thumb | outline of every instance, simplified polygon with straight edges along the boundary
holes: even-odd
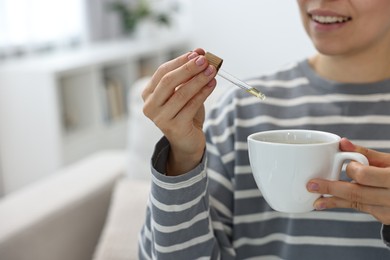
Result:
[[[360,153],[367,157],[368,160],[370,165],[380,167],[389,167],[390,165],[390,154],[376,151],[365,147],[353,144],[350,140],[346,138],[342,138],[339,146],[341,151],[356,152]]]

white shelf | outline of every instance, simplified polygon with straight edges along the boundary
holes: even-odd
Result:
[[[133,82],[142,76],[149,75],[163,62],[188,50],[188,43],[185,37],[178,36],[156,41],[121,41],[98,44],[73,51],[65,51],[41,57],[32,57],[0,64],[0,159],[2,163],[2,176],[4,192],[7,193],[37,179],[47,175],[65,165],[80,159],[97,150],[113,148],[126,148],[127,140],[127,93]]]

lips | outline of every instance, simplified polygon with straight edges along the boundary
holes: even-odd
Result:
[[[347,24],[352,20],[352,16],[347,15],[345,12],[338,12],[328,9],[323,8],[319,9],[312,9],[307,12],[307,15],[309,19],[309,24],[310,31],[314,33],[318,33],[322,35],[326,34],[339,32],[341,29],[346,28]]]

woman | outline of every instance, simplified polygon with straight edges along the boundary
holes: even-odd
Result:
[[[266,101],[261,101],[238,89],[227,94],[212,111],[205,126],[203,104],[216,86],[216,69],[208,63],[201,48],[161,65],[143,92],[144,112],[164,133],[164,137],[157,145],[152,160],[152,187],[146,222],[141,233],[140,246],[140,258],[177,259],[256,259],[260,258],[293,259],[389,259],[390,253],[386,245],[390,240],[390,233],[386,225],[390,224],[390,154],[390,109],[390,0],[297,0],[304,27],[318,52],[315,56],[272,74],[253,79],[247,82],[267,95]],[[327,131],[352,139],[357,145],[345,138],[340,143],[341,150],[362,152],[369,159],[370,167],[354,162],[349,163],[342,181],[311,180],[307,185],[309,191],[334,196],[319,199],[315,204],[316,211],[305,214],[287,214],[273,211],[263,199],[252,177],[247,153],[246,138],[251,133],[267,130],[285,128],[297,128]]]

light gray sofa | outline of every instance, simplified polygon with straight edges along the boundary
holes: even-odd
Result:
[[[97,259],[101,260],[118,259],[137,259],[137,237],[143,221],[149,185],[149,181],[131,179],[125,175],[128,161],[126,151],[104,151],[95,154],[75,164],[65,168],[44,179],[11,194],[0,201],[0,260],[78,260]]]

